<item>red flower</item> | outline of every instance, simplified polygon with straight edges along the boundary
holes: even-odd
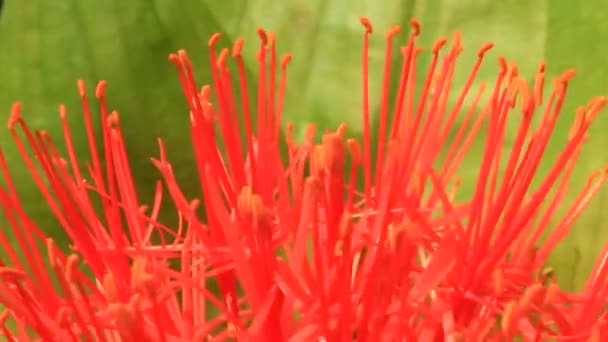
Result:
[[[31,131],[20,115],[20,104],[14,106],[8,126],[24,160],[53,213],[71,239],[71,250],[64,254],[25,211],[14,188],[5,159],[0,154],[0,166],[6,185],[0,189],[0,203],[17,241],[10,241],[2,229],[0,243],[6,252],[0,268],[0,302],[6,307],[2,315],[4,337],[16,341],[190,341],[235,339],[245,341],[406,341],[509,340],[518,337],[528,340],[562,339],[599,341],[608,336],[605,308],[608,296],[604,250],[584,289],[579,294],[562,291],[544,265],[550,252],[567,233],[574,220],[608,177],[606,172],[595,173],[562,218],[556,216],[568,188],[568,181],[591,123],[607,100],[598,97],[578,110],[572,130],[560,154],[546,157],[544,152],[561,109],[573,70],[555,79],[550,95],[543,94],[545,76],[542,63],[532,84],[518,75],[516,67],[500,58],[497,79],[472,91],[474,78],[491,43],[481,47],[465,86],[455,94],[451,87],[457,58],[462,49],[459,35],[445,52],[446,39],[439,39],[431,49],[432,58],[421,89],[416,89],[419,23],[413,19],[409,41],[401,50],[403,63],[400,71],[390,70],[397,26],[388,31],[378,131],[371,133],[367,49],[372,27],[367,19],[360,20],[365,27],[363,65],[363,140],[348,138],[346,125],[324,133],[319,144],[315,142],[315,126],[308,127],[303,143],[295,142],[290,124],[283,140],[282,111],[290,55],[277,59],[274,35],[261,30],[256,101],[250,99],[242,54],[243,40],[237,40],[231,52],[238,71],[234,78],[228,68],[230,50],[216,51],[219,34],[209,40],[213,84],[199,89],[185,51],[172,55],[190,110],[191,133],[201,186],[201,199],[187,199],[175,179],[163,142],[159,140],[160,156],[151,160],[162,176],[150,205],[143,205],[135,192],[118,113],[107,111],[103,81],[95,89],[100,107],[101,144],[97,140],[83,82],[79,83],[90,150],[89,161],[83,169],[75,154],[64,106],[60,107],[66,151],[61,154],[45,131]],[[485,141],[473,194],[466,200],[457,199],[458,169],[475,138]],[[180,219],[172,228],[160,223],[157,216],[167,194]],[[505,148],[507,122],[520,123],[510,149]],[[543,156],[555,161],[547,175],[538,175],[537,168]],[[389,102],[391,76],[400,79],[394,103]],[[219,291],[210,291],[210,280],[218,281]],[[39,242],[46,242],[46,252],[37,248]],[[542,176],[537,185],[531,179]]]

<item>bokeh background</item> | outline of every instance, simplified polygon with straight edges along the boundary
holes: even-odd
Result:
[[[465,48],[456,77],[455,90],[459,87],[473,62],[476,49],[487,40],[497,43],[478,79],[492,81],[496,73],[496,59],[500,54],[517,63],[521,74],[531,78],[539,62],[547,61],[549,75],[556,75],[570,67],[577,68],[577,77],[572,83],[564,114],[547,153],[549,160],[565,141],[577,105],[585,104],[592,96],[608,94],[608,23],[605,19],[608,3],[603,0],[567,1],[553,0],[233,0],[5,0],[0,17],[0,118],[6,121],[13,101],[23,101],[24,115],[32,126],[45,129],[59,141],[61,136],[57,107],[61,103],[67,104],[73,134],[84,162],[88,157],[76,85],[77,78],[83,78],[88,84],[91,97],[96,82],[102,78],[109,82],[107,93],[110,105],[121,113],[135,175],[142,199],[150,195],[158,175],[147,159],[157,154],[156,137],[164,138],[178,178],[196,196],[197,181],[191,151],[186,108],[173,65],[167,61],[167,54],[182,48],[187,49],[195,64],[199,82],[209,82],[210,76],[207,66],[207,40],[215,31],[223,34],[222,44],[229,46],[239,36],[246,38],[247,65],[250,73],[256,71],[255,50],[259,44],[254,31],[260,26],[276,32],[279,51],[292,52],[294,56],[289,76],[285,115],[300,128],[312,121],[331,128],[341,121],[349,122],[352,135],[360,134],[360,65],[362,29],[357,18],[363,14],[371,19],[376,30],[372,45],[373,85],[378,83],[384,50],[383,31],[396,24],[402,25],[401,42],[406,40],[409,19],[416,16],[423,25],[421,44],[429,47],[434,39],[461,30]],[[551,263],[558,270],[559,281],[566,287],[580,287],[608,236],[608,193],[607,189],[600,193],[576,224],[572,232],[552,256]],[[42,226],[61,238],[60,230],[38,193],[10,140],[9,132],[0,133],[0,145],[6,154],[26,207]],[[608,111],[597,120],[572,181],[572,189],[580,189],[591,171],[602,168],[608,161],[608,116]],[[466,190],[472,187],[478,164],[470,160],[461,171]],[[472,151],[481,151],[483,144],[480,140]],[[376,86],[371,95],[380,95],[380,88]],[[1,229],[7,229],[4,220],[0,217]]]

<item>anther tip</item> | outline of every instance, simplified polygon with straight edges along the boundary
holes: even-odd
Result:
[[[221,34],[219,33],[214,33],[211,37],[208,42],[208,47],[212,48],[220,38],[221,36]]]
[[[363,25],[366,30],[366,33],[369,34],[373,33],[373,28],[370,20],[366,17],[360,17],[359,22]]]
[[[420,33],[421,29],[421,25],[418,19],[414,18],[413,17],[410,21],[410,24],[412,29],[412,33],[414,36],[418,36]]]

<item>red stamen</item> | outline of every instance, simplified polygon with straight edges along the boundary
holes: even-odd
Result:
[[[104,81],[96,86],[100,117],[93,119],[82,80],[79,84],[90,163],[81,168],[65,105],[59,108],[65,151],[60,151],[47,132],[29,129],[16,103],[7,123],[19,154],[60,226],[71,240],[70,251],[63,251],[30,219],[19,197],[4,155],[0,150],[0,171],[4,180],[0,196],[6,227],[0,230],[0,245],[7,252],[0,260],[0,303],[6,308],[0,316],[0,334],[6,339],[24,341],[71,340],[82,341],[262,340],[266,341],[485,340],[601,340],[608,325],[606,309],[608,248],[603,250],[582,291],[569,293],[559,287],[546,260],[608,178],[608,169],[592,174],[573,202],[561,207],[568,196],[569,182],[591,125],[608,100],[598,97],[578,109],[566,142],[540,180],[536,175],[562,108],[573,71],[567,71],[553,81],[553,92],[544,100],[545,64],[540,63],[533,85],[520,76],[516,65],[500,57],[494,86],[483,104],[484,81],[472,92],[482,62],[493,43],[482,44],[465,83],[457,85],[454,76],[462,47],[459,33],[454,35],[452,48],[443,51],[448,39],[440,38],[433,44],[426,78],[417,84],[420,24],[412,19],[409,40],[403,48],[397,89],[391,89],[393,41],[400,27],[387,31],[379,109],[378,145],[372,147],[369,88],[371,22],[361,17],[364,28],[362,66],[363,141],[351,138],[344,123],[334,131],[326,128],[319,144],[314,123],[305,129],[303,142],[296,142],[292,123],[285,126],[286,159],[282,158],[281,136],[289,54],[277,61],[275,34],[259,29],[258,76],[254,118],[250,108],[242,39],[237,39],[230,54],[236,61],[238,82],[229,71],[228,49],[216,50],[220,35],[215,33],[208,42],[212,84],[200,86],[195,82],[193,67],[185,50],[171,55],[189,108],[190,130],[201,191],[200,198],[187,198],[177,179],[164,144],[159,138],[159,156],[149,159],[160,175],[149,203],[139,202],[119,114],[107,110]],[[482,128],[486,129],[472,195],[456,193],[463,187],[458,168],[471,164],[466,158]],[[177,217],[177,222],[159,222],[168,200]],[[512,119],[520,123],[509,150],[505,148]],[[545,107],[537,121],[533,114],[544,103]],[[239,83],[240,100],[236,99],[233,82]],[[208,288],[211,281],[217,282],[217,292]],[[358,189],[358,174],[362,173],[363,187]],[[96,138],[94,122],[102,124]],[[46,244],[46,256],[38,247]]]

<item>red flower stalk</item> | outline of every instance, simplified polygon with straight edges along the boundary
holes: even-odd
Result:
[[[561,153],[550,157],[544,153],[562,106],[573,70],[555,79],[550,94],[544,94],[545,70],[542,63],[532,83],[518,75],[517,68],[500,57],[497,78],[473,91],[473,84],[490,43],[480,47],[466,84],[458,93],[451,88],[457,59],[462,49],[459,34],[449,49],[445,38],[439,39],[431,48],[431,60],[421,89],[415,89],[420,49],[415,43],[421,27],[414,19],[408,42],[402,49],[402,70],[392,70],[393,46],[399,27],[388,30],[378,132],[371,132],[367,50],[372,28],[368,19],[360,20],[365,28],[363,62],[363,140],[347,138],[346,125],[324,133],[319,143],[315,142],[315,126],[309,127],[301,144],[294,140],[290,123],[283,140],[282,111],[290,55],[277,59],[274,35],[261,30],[256,101],[249,96],[240,38],[231,49],[216,50],[219,34],[209,40],[213,84],[198,89],[187,53],[172,54],[190,111],[191,134],[201,187],[201,199],[187,199],[175,179],[164,145],[159,139],[160,155],[151,160],[162,176],[150,205],[140,202],[133,183],[118,113],[108,111],[104,94],[106,82],[100,82],[95,92],[100,108],[101,144],[94,133],[94,123],[83,83],[78,82],[91,155],[83,169],[76,156],[65,107],[60,107],[66,151],[60,154],[48,133],[31,130],[21,117],[19,104],[14,105],[8,126],[19,151],[46,201],[72,242],[71,251],[62,251],[27,214],[16,192],[5,158],[0,154],[0,168],[6,184],[0,190],[0,202],[9,225],[0,231],[0,243],[6,252],[0,268],[3,336],[10,341],[334,341],[417,341],[546,340],[600,341],[608,338],[606,264],[608,249],[603,251],[583,290],[575,294],[561,289],[545,265],[548,256],[608,176],[606,172],[595,172],[573,202],[564,204],[569,179],[590,125],[607,100],[598,97],[579,109]],[[485,143],[472,196],[463,200],[456,199],[459,167],[476,137]],[[160,223],[157,216],[167,196],[180,217],[172,227]],[[507,123],[520,123],[511,148],[506,148]],[[542,156],[554,161],[547,174],[537,175]],[[395,102],[389,102],[391,78],[398,77]],[[238,71],[233,78],[227,65],[234,59]],[[210,291],[209,280],[217,280],[219,291]],[[281,146],[287,146],[287,158],[281,158]],[[357,189],[358,176],[363,178],[362,190]],[[8,228],[14,233],[15,241],[9,241]],[[44,241],[46,252],[36,247]],[[560,206],[566,214],[557,218]]]

